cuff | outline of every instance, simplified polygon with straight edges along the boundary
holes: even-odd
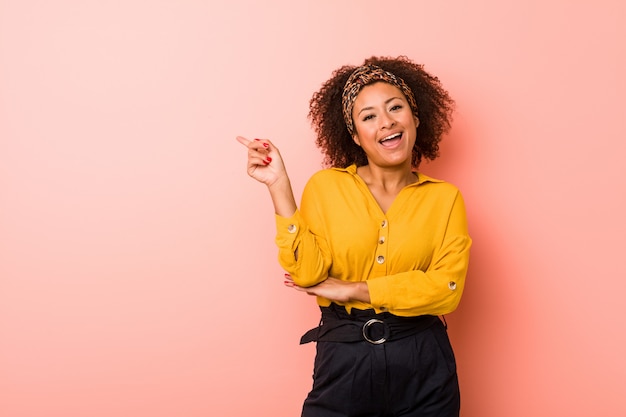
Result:
[[[374,278],[366,281],[368,288],[370,299],[370,304],[376,309],[382,311],[389,311],[390,306],[391,302],[391,295],[388,290],[388,287],[384,279],[378,279]]]
[[[293,244],[300,232],[302,221],[299,210],[298,210],[290,217],[283,217],[275,214],[276,228],[277,228],[276,243],[279,248],[292,248]]]

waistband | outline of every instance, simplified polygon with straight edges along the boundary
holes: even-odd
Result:
[[[319,326],[312,329],[305,333],[300,340],[300,345],[315,341],[342,342],[347,343],[365,341],[374,344],[380,344],[410,336],[429,328],[440,320],[437,316],[427,315],[411,317],[400,317],[387,312],[377,314],[373,309],[365,310],[352,309],[349,314],[343,306],[332,304],[328,307],[320,307],[321,313],[321,320]]]

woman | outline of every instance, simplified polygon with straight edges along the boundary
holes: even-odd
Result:
[[[317,144],[323,151],[328,168],[313,175],[304,189],[300,209],[296,206],[289,179],[278,149],[268,140],[237,138],[248,150],[247,174],[268,186],[275,209],[280,263],[287,272],[285,286],[316,296],[322,312],[320,325],[303,336],[301,343],[317,341],[313,387],[304,403],[302,416],[429,416],[446,417],[459,415],[459,393],[454,356],[444,325],[438,316],[452,312],[458,305],[463,290],[471,245],[462,197],[454,186],[416,171],[423,158],[432,160],[438,156],[438,143],[450,125],[453,102],[438,80],[407,58],[371,57],[361,67],[342,66],[312,97],[309,116],[317,134]]]

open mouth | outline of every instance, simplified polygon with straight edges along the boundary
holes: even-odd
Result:
[[[397,133],[388,136],[380,140],[379,143],[385,146],[390,146],[396,143],[401,140],[402,134],[403,133]]]

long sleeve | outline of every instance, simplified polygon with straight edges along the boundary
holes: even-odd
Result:
[[[295,283],[304,287],[312,286],[326,279],[331,262],[331,257],[324,237],[315,233],[315,228],[310,228],[309,223],[315,224],[317,222],[305,222],[301,213],[298,209],[291,218],[286,218],[276,215],[277,236],[276,241],[279,251],[279,263],[292,277]]]

